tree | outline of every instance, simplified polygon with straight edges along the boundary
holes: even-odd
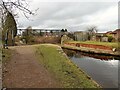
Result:
[[[42,36],[43,36],[43,33],[40,29],[39,35]]]
[[[112,42],[113,38],[113,37],[109,35],[108,38],[108,42]]]
[[[62,29],[61,32],[67,32],[67,29]]]
[[[65,29],[64,32],[67,32],[67,29]]]
[[[12,36],[11,34],[12,40],[13,42],[13,38],[16,36],[17,32],[17,27],[15,19],[15,13],[12,11],[15,11],[17,9],[21,10],[21,12],[22,10],[26,18],[28,18],[26,14],[28,13],[31,14],[35,14],[33,13],[27,8],[26,9],[26,5],[24,4],[28,4],[24,1],[26,0],[0,0],[0,20],[1,26],[0,26],[2,30],[3,36],[3,42],[5,42],[5,38],[11,38],[7,35],[10,35],[11,32]]]
[[[98,31],[98,30],[96,26],[91,26],[87,28],[88,40],[92,40],[90,39],[94,36],[96,36],[96,34]]]
[[[68,33],[68,35],[67,36],[73,39],[74,41],[75,39],[75,35],[72,33]]]
[[[64,32],[64,29],[62,29],[61,32]]]
[[[10,45],[14,45],[14,38],[17,34],[17,25],[13,15],[11,14],[13,13],[8,12],[6,18],[5,23],[4,21],[3,26],[2,36],[3,42],[6,38],[9,42],[7,43]],[[9,36],[6,36],[7,35]]]
[[[52,34],[53,32],[51,29],[50,33]]]
[[[24,32],[23,31],[23,35],[22,39],[25,39],[27,45],[28,44],[32,44],[30,43],[34,42],[34,38],[32,32],[32,27],[30,25],[29,28],[28,26]]]

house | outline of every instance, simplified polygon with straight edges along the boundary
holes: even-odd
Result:
[[[103,33],[96,33],[95,38],[94,36],[95,39],[93,40],[97,41],[101,41],[101,37],[103,36]]]
[[[104,34],[109,35],[112,33],[112,32],[113,31],[109,31]]]
[[[75,40],[78,41],[84,41],[88,40],[88,36],[87,32],[81,31],[76,31],[78,32],[74,32]]]
[[[113,38],[115,38],[115,41],[119,41],[120,43],[120,29],[116,29],[116,30],[112,32]]]
[[[119,41],[120,43],[120,29],[117,29],[113,31],[106,32],[106,35],[109,36],[109,35],[113,37],[115,41]]]

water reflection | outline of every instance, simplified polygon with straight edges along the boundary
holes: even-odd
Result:
[[[65,52],[69,57],[76,65],[82,69],[88,74],[97,82],[103,87],[106,88],[114,88],[118,87],[118,64],[120,59],[118,58],[120,57],[107,56],[94,54],[90,54],[77,51],[75,51],[64,49]]]
[[[116,57],[118,56],[114,57],[116,56],[104,55],[94,54],[88,53],[77,51],[72,50],[64,49],[64,51],[69,57],[73,57],[73,56],[81,58],[80,57],[86,56],[94,58],[101,60],[120,60],[120,57]]]

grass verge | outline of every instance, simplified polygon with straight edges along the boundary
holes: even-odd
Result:
[[[103,42],[91,41],[71,41],[68,43],[77,43],[90,44],[100,45],[113,47],[114,48],[118,48],[119,47],[119,43],[117,42]]]
[[[67,88],[100,88],[99,85],[94,82],[91,78],[92,77],[90,77],[76,66],[76,65],[72,63],[63,51],[60,46],[51,44],[41,44],[37,49],[37,51],[36,52],[39,57],[40,62],[44,64],[44,65],[55,77],[62,86],[62,87]]]
[[[9,49],[2,49],[2,63],[4,64],[5,63],[10,59],[11,55],[11,50]]]

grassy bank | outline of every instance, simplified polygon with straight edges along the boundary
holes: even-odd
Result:
[[[11,56],[11,50],[9,49],[2,49],[2,62],[3,64],[9,60]]]
[[[77,43],[90,44],[100,45],[113,47],[114,48],[118,48],[119,45],[118,42],[103,42],[91,41],[71,41],[68,43]]]
[[[69,88],[99,88],[99,86],[87,75],[74,64],[70,61],[64,53],[62,49],[59,46],[51,44],[42,44],[38,47],[36,52],[39,57],[40,62],[44,64],[44,65],[55,77],[62,86],[62,87]]]

